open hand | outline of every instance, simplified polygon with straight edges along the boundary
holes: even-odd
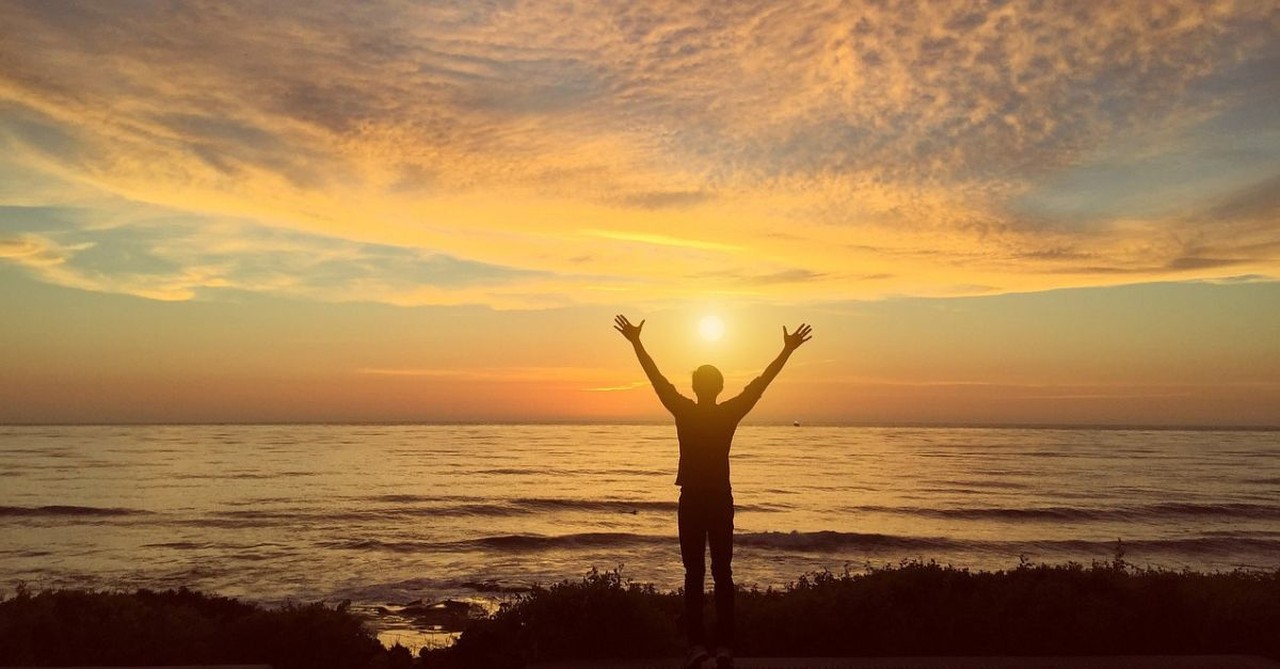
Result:
[[[614,329],[621,333],[625,338],[634,343],[639,343],[642,328],[645,322],[643,319],[639,325],[634,325],[624,316],[620,314],[615,316],[615,324]]]
[[[784,343],[784,348],[788,350],[794,350],[804,343],[810,340],[811,336],[811,327],[807,324],[802,324],[792,333],[787,333],[787,328],[783,325]]]

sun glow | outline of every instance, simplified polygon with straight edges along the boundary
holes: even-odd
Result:
[[[710,315],[703,318],[698,325],[698,331],[702,338],[708,341],[717,341],[721,339],[724,333],[725,327],[723,322],[718,316]]]

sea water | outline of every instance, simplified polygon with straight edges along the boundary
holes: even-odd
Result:
[[[621,565],[624,577],[674,590],[682,575],[676,536],[676,440],[673,425],[368,425],[0,426],[0,587],[168,588],[182,586],[266,603],[351,600],[356,609],[448,598],[491,602],[535,583],[548,584]],[[1134,565],[1207,570],[1280,569],[1280,432],[1070,429],[897,428],[743,425],[736,434],[731,458],[736,517],[734,572],[738,583],[779,587],[807,572],[926,560],[975,569],[1009,569],[1021,562],[1108,561],[1119,554]]]

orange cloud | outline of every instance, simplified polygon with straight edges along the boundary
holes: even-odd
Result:
[[[340,286],[313,281],[301,265],[269,281],[238,275],[234,238],[209,232],[219,246],[168,275],[92,276],[73,268],[40,273],[55,283],[182,300],[218,286],[323,299],[537,308],[579,303],[677,301],[708,293],[750,300],[787,301],[1007,292],[1156,280],[1280,274],[1276,202],[1256,193],[1274,180],[1275,141],[1249,150],[1265,155],[1220,184],[1204,169],[1182,211],[1134,214],[1115,204],[1073,221],[1022,202],[1046,202],[1064,174],[1115,163],[1107,148],[1126,140],[1147,160],[1165,164],[1228,149],[1187,139],[1221,136],[1215,124],[1235,109],[1264,106],[1276,91],[1267,71],[1242,76],[1276,54],[1274,10],[1264,3],[1180,1],[1067,5],[809,1],[793,3],[517,3],[503,10],[468,4],[335,3],[305,12],[191,6],[177,9],[112,4],[28,6],[6,9],[6,39],[0,47],[0,143],[9,155],[0,171],[53,184],[38,205],[90,191],[113,202],[97,211],[118,226],[141,225],[138,204],[158,208],[190,225],[215,226],[225,219],[360,245],[392,246],[525,272],[511,280],[463,287],[368,278]],[[1133,190],[1187,191],[1185,182],[1135,183]],[[0,203],[30,202],[31,196],[6,193]],[[155,247],[154,253],[172,259],[185,254]]]

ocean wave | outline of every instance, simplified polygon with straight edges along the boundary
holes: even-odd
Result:
[[[320,476],[319,472],[297,471],[265,472],[252,472],[221,471],[213,473],[195,473],[173,474],[168,477],[177,480],[221,480],[225,479],[246,480],[272,480],[282,478],[309,477]]]
[[[969,480],[951,480],[946,482],[955,487],[975,489],[1019,490],[1031,489],[1033,486],[1028,483],[1003,479]]]
[[[430,504],[438,500],[425,500],[422,506],[390,507],[377,507],[361,512],[348,512],[354,514],[362,513],[371,516],[414,516],[457,517],[461,516],[504,517],[572,511],[579,511],[612,514],[623,513],[658,512],[675,513],[676,502],[546,499],[528,499],[504,500],[490,502],[472,501],[466,503]]]
[[[373,502],[419,505],[405,511],[423,511],[441,515],[513,515],[523,513],[559,510],[613,511],[629,512],[633,510],[664,511],[673,511],[678,507],[675,501],[664,501],[552,498],[524,498],[487,500],[475,497],[443,496],[431,496],[408,494],[388,494],[368,497]]]
[[[171,542],[163,542],[142,544],[141,548],[162,548],[176,550],[204,550],[212,548],[217,548],[218,544],[211,542],[173,541]]]
[[[437,551],[448,551],[450,544],[446,543],[418,541],[391,541],[375,539],[343,539],[339,540],[323,541],[314,544],[320,548],[346,550],[403,553],[415,553]]]
[[[469,498],[467,502],[440,504],[437,498],[396,495],[381,497],[389,501],[393,498],[400,503],[392,506],[372,505],[367,508],[345,507],[338,509],[323,507],[278,506],[272,508],[236,508],[220,510],[201,517],[169,518],[162,522],[194,527],[260,527],[284,525],[325,523],[330,524],[394,523],[427,518],[503,518],[560,514],[577,512],[603,516],[651,514],[668,514],[674,520],[679,504],[673,501],[617,500],[580,500],[553,498],[530,498],[484,502]],[[788,509],[788,505],[758,504],[743,504],[736,507],[737,511],[767,513]],[[418,504],[406,503],[406,498],[422,501]],[[242,503],[233,503],[237,507],[244,507]]]
[[[0,506],[0,517],[103,517],[149,515],[153,512],[137,509],[77,506],[67,505],[47,505],[49,506],[29,507]]]
[[[895,549],[914,551],[948,549],[969,543],[940,537],[903,536],[870,533],[862,533],[825,530],[809,532],[764,532],[736,534],[734,538],[735,545],[802,552],[828,552],[844,549],[884,550]]]
[[[1206,504],[1170,502],[1136,506],[1103,507],[1050,506],[1046,507],[959,507],[951,508],[873,505],[846,507],[844,511],[882,513],[953,519],[980,520],[1016,520],[1039,521],[1045,520],[1114,521],[1184,517],[1210,517],[1252,519],[1280,519],[1280,505],[1241,503]]]
[[[1264,553],[1280,550],[1280,538],[1255,536],[1207,536],[1172,539],[1146,539],[1118,542],[1114,540],[979,540],[929,536],[915,536],[821,530],[808,532],[792,531],[743,532],[734,535],[735,546],[740,549],[787,553],[809,553],[852,556],[858,554],[894,557],[921,555],[943,558],[960,553],[983,553],[1000,555],[1041,554],[1111,557],[1119,544],[1129,555],[1168,554],[1219,556],[1237,554],[1243,551]],[[509,553],[532,553],[545,551],[614,549],[626,550],[651,546],[675,546],[679,540],[676,536],[617,532],[588,532],[559,535],[505,534],[451,542],[369,539],[345,539],[317,542],[316,547],[343,550],[401,553],[422,553],[485,550]]]
[[[138,509],[59,505],[32,507],[0,506],[0,518],[101,518],[152,516],[162,523],[199,527],[254,527],[316,523],[333,524],[392,523],[425,518],[504,518],[579,513],[601,516],[652,514],[675,516],[679,503],[672,501],[598,499],[525,498],[487,502],[473,499],[442,504],[436,498],[420,504],[374,505],[367,508],[290,506],[222,509],[199,517],[175,517]],[[1168,502],[1145,505],[1106,507],[1068,506],[1017,507],[1013,506],[982,506],[954,507],[869,505],[845,507],[839,511],[856,521],[859,514],[875,513],[965,521],[1000,521],[1026,523],[1127,523],[1185,519],[1208,520],[1280,520],[1280,505],[1261,503],[1208,503]],[[737,504],[737,512],[771,513],[786,510],[788,505],[766,504]]]
[[[1220,516],[1263,519],[1280,518],[1280,505],[1243,503],[1203,504],[1181,503],[1164,503],[1152,505],[1146,508],[1153,510],[1155,514],[1210,516]]]
[[[676,536],[642,535],[627,533],[608,533],[602,532],[559,535],[529,535],[519,534],[490,536],[458,541],[445,542],[384,540],[380,539],[347,539],[317,542],[317,546],[321,548],[362,551],[366,550],[402,553],[433,552],[451,552],[460,550],[493,549],[504,551],[529,552],[542,550],[599,547],[624,547],[648,544],[674,544],[677,540]]]
[[[679,505],[674,501],[641,501],[555,498],[522,498],[510,501],[511,506],[532,511],[591,511],[613,513],[632,513],[640,511],[646,511],[674,513]]]
[[[482,540],[462,541],[429,541],[407,540],[363,539],[337,539],[328,541],[317,541],[315,545],[324,549],[371,551],[375,553],[451,553]]]
[[[477,548],[516,552],[590,548],[630,548],[649,545],[674,545],[679,541],[675,535],[659,535],[618,532],[589,532],[558,535],[513,534],[491,536],[453,542],[400,541],[372,539],[351,539],[320,542],[320,547],[353,550],[372,550],[398,552],[473,550]],[[912,551],[963,548],[975,548],[974,542],[934,537],[918,537],[833,531],[793,532],[763,532],[734,534],[736,546],[800,552],[832,552],[841,549],[890,550],[895,549]]]
[[[522,498],[487,501],[474,498],[440,497],[436,498],[412,495],[386,495],[377,497],[377,501],[417,504],[422,506],[395,508],[374,508],[369,511],[377,513],[425,514],[443,516],[507,516],[564,511],[575,511],[609,513],[638,513],[642,512],[675,513],[678,509],[678,501],[651,500],[589,499],[555,498]],[[787,505],[767,504],[738,504],[734,506],[738,512],[769,512],[787,509]]]
[[[474,500],[474,497],[439,495],[423,495],[413,494],[398,493],[394,494],[389,494],[375,495],[364,497],[354,497],[350,499],[360,499],[379,502],[413,504],[424,503],[437,503],[443,501],[463,501]]]
[[[628,533],[595,532],[548,536],[538,535],[506,535],[486,537],[463,542],[462,544],[518,551],[570,548],[629,546],[652,544],[668,544],[678,541],[675,536],[651,535],[643,535]]]
[[[433,504],[434,499],[422,504],[406,505],[402,496],[397,496],[401,506],[373,506],[366,508],[344,508],[340,510],[318,508],[232,509],[215,514],[214,518],[233,522],[274,521],[335,521],[342,522],[375,520],[392,521],[409,518],[430,517],[505,517],[573,511],[595,512],[603,514],[674,513],[677,507],[675,502],[603,500],[523,499],[490,502],[472,501],[465,503]]]
[[[1250,536],[1236,536],[1234,537],[1200,537],[1181,539],[1123,541],[1121,545],[1127,552],[1140,553],[1148,552],[1159,553],[1177,553],[1224,556],[1236,554],[1243,550],[1273,553],[1280,550],[1280,540]],[[1116,543],[1094,542],[1115,547]]]
[[[794,552],[837,553],[850,550],[892,555],[922,554],[944,556],[949,553],[972,552],[1014,555],[1031,553],[1072,554],[1112,556],[1118,546],[1131,555],[1158,554],[1229,555],[1245,551],[1267,552],[1280,550],[1280,539],[1254,536],[1210,536],[1170,539],[1109,540],[978,540],[943,537],[909,536],[831,531],[810,532],[775,532],[735,534],[735,544],[739,546]]]

